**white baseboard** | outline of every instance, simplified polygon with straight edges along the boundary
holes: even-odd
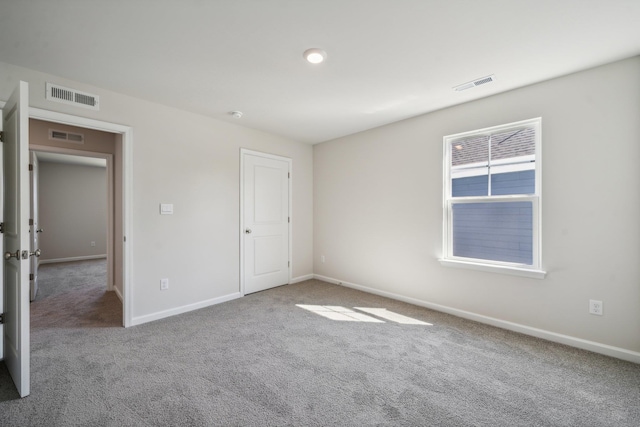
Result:
[[[586,350],[624,360],[640,364],[640,353],[625,349],[557,333],[494,318],[450,307],[432,303],[409,297],[343,281],[336,279],[320,275],[314,275],[315,280],[316,279],[373,294],[404,302],[478,322],[547,340]]]
[[[131,326],[139,325],[153,321],[176,315],[181,314],[199,309],[218,304],[236,299],[242,297],[241,293],[238,292],[228,295],[199,302],[154,313],[137,317],[133,317],[131,324]]]
[[[300,276],[291,279],[289,283],[289,284],[293,284],[301,282],[308,280],[314,279],[314,274],[307,274],[309,275]]]
[[[45,264],[56,263],[76,261],[87,260],[107,258],[107,254],[103,254],[99,255],[84,256],[74,257],[63,258],[51,259],[44,259],[39,261],[39,264]]]
[[[118,298],[119,298],[122,303],[123,301],[123,297],[120,291],[117,287],[114,286],[112,289],[116,294]]]

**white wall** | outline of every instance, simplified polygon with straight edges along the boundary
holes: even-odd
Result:
[[[402,297],[504,321],[563,335],[623,349],[640,362],[640,190],[640,58],[638,57],[461,105],[314,146],[314,272],[319,275]],[[442,137],[447,135],[536,117],[542,117],[542,174],[543,267],[549,274],[542,280],[442,267],[437,260],[442,251]],[[603,300],[603,317],[588,314],[588,299]]]
[[[296,278],[312,274],[312,166],[312,146],[168,107],[0,62],[0,99],[6,100],[20,79],[30,83],[30,106],[131,126],[133,130],[133,231],[131,236],[133,259],[133,323],[148,320],[180,308],[239,293],[239,171],[241,147],[293,158],[293,220],[292,276]],[[99,95],[101,110],[97,112],[44,100],[46,80]],[[159,203],[173,203],[175,215],[159,216]],[[159,279],[170,278],[170,290],[160,292]]]
[[[107,178],[106,167],[96,167],[46,162],[39,162],[39,226],[45,230],[40,236],[39,246],[42,251],[41,261],[107,255]],[[91,247],[91,242],[95,242],[95,246]]]

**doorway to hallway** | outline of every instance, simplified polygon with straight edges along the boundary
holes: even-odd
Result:
[[[44,265],[96,259],[104,259],[106,272],[102,280],[102,291],[114,291],[120,301],[124,302],[122,268],[122,250],[117,243],[122,243],[122,188],[117,182],[115,170],[122,171],[122,157],[116,134],[112,133],[30,118],[29,125],[29,148],[38,162],[31,168],[38,178],[36,211],[33,217],[38,219],[38,224],[32,226],[30,232],[37,235],[40,252],[40,265]],[[32,270],[32,288],[38,289],[39,273]],[[37,293],[32,300],[38,301]]]

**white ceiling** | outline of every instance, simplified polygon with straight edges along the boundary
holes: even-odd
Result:
[[[86,83],[305,142],[317,143],[598,65],[640,54],[640,0],[169,0],[44,0],[18,1],[0,0],[0,57],[2,61]],[[326,64],[311,66],[302,59],[303,50],[316,46],[328,52]],[[497,82],[455,93],[451,87],[494,73]],[[228,112],[238,110],[245,114],[241,119],[233,119]]]

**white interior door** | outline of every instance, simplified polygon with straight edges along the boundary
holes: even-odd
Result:
[[[4,361],[21,397],[27,396],[30,392],[30,374],[29,269],[29,193],[28,118],[29,114],[28,99],[28,84],[21,81],[3,109],[3,187],[4,204],[3,232],[4,250],[3,265],[4,321],[2,334],[4,343]]]
[[[38,290],[38,272],[40,251],[39,246],[39,240],[40,234],[43,230],[39,228],[38,186],[38,174],[39,166],[37,156],[35,152],[29,152],[30,162],[29,174],[30,178],[30,226],[29,230],[30,236],[30,251],[36,255],[30,257],[30,301],[34,301]]]
[[[242,223],[244,293],[248,294],[289,283],[289,184],[291,159],[282,158],[243,150],[242,155],[243,183],[242,193],[243,207],[243,219]]]

